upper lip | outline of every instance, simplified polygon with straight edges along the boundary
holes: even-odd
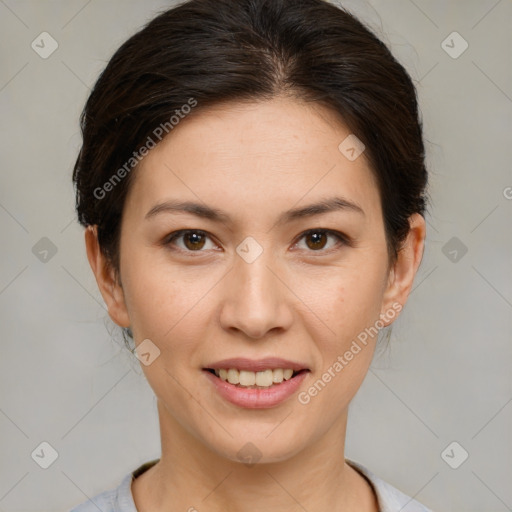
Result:
[[[234,368],[239,370],[252,371],[254,372],[263,371],[267,369],[291,369],[295,371],[308,370],[307,365],[297,362],[275,357],[271,357],[255,360],[239,357],[220,360],[212,363],[205,367],[204,369],[227,369]]]

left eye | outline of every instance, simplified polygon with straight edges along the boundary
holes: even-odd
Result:
[[[211,238],[206,232],[199,230],[182,230],[171,234],[164,242],[165,245],[177,245],[178,249],[187,252],[203,252],[202,249],[205,248],[206,240]],[[307,248],[314,252],[318,252],[325,249],[327,242],[330,237],[337,239],[339,245],[344,245],[348,244],[347,238],[343,235],[335,231],[324,229],[312,229],[301,234],[299,241],[305,238]],[[179,244],[175,244],[175,240],[183,239],[183,246],[180,247]],[[335,244],[327,248],[330,249],[336,246]]]
[[[337,239],[339,245],[344,245],[348,243],[348,242],[345,236],[335,231],[323,229],[313,229],[309,230],[302,234],[299,240],[305,239],[306,241],[306,246],[314,252],[318,252],[325,249],[327,239],[330,237],[333,237]],[[336,244],[328,248],[330,249],[336,246]],[[311,242],[307,242],[308,238]]]

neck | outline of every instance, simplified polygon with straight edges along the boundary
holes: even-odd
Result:
[[[134,481],[132,487],[135,503],[140,512],[148,510],[173,512],[178,510],[194,512],[207,509],[212,512],[250,512],[256,509],[281,512],[296,511],[298,507],[313,512],[327,509],[368,511],[376,509],[372,489],[362,476],[345,463],[344,450],[347,416],[346,411],[333,427],[314,443],[282,461],[257,463],[252,465],[228,458],[210,449],[187,431],[158,402],[162,447],[162,455],[159,462]],[[278,428],[286,428],[285,423]]]

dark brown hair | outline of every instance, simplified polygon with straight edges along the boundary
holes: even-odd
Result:
[[[414,213],[425,214],[427,177],[421,121],[419,116],[415,86],[407,72],[378,37],[349,12],[324,0],[189,0],[159,14],[117,50],[98,79],[86,103],[80,119],[83,143],[73,171],[78,219],[83,226],[97,225],[100,247],[115,271],[119,272],[119,239],[123,207],[138,161],[135,157],[155,136],[155,130],[162,125],[172,130],[171,118],[183,117],[184,106],[196,102],[191,115],[208,106],[222,102],[245,100],[262,101],[282,94],[306,101],[318,102],[340,115],[347,126],[365,145],[365,153],[378,184],[381,200],[390,260],[394,261],[409,230],[408,217]]]

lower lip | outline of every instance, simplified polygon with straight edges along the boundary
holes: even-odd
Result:
[[[213,384],[221,396],[228,401],[238,406],[251,409],[270,408],[278,405],[283,402],[293,394],[299,387],[309,372],[303,371],[292,378],[279,384],[275,384],[267,388],[255,389],[238,387],[223,380],[207,370],[203,370],[207,377]]]

